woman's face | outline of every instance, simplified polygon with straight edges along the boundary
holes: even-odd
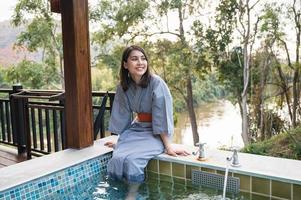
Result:
[[[148,64],[146,58],[143,53],[137,50],[132,50],[126,62],[124,62],[124,68],[128,70],[133,80],[137,83],[139,83],[140,80],[143,75],[147,70]]]

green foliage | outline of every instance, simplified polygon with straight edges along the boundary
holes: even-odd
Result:
[[[122,53],[124,49],[124,45],[119,45],[121,46],[116,45],[112,50],[103,49],[99,50],[99,54],[96,58],[97,62],[96,65],[98,68],[102,68],[106,67],[112,71],[113,72],[111,72],[114,79],[117,80],[119,79],[119,73],[121,58]]]
[[[271,49],[274,58],[276,62],[273,66],[272,72],[273,74],[273,84],[278,86],[277,91],[280,95],[275,97],[274,100],[278,105],[283,106],[284,102],[289,109],[290,120],[291,126],[295,126],[299,123],[300,116],[300,112],[298,112],[298,107],[300,107],[300,64],[299,66],[300,59],[299,55],[300,43],[300,11],[300,6],[294,1],[286,4],[267,3],[263,11],[262,19],[263,22],[260,28],[261,35],[265,40],[266,45]],[[280,52],[284,52],[281,58],[273,52],[275,48]],[[295,47],[290,47],[292,43],[292,37],[296,39],[295,44],[294,42]],[[294,27],[295,31],[287,31],[290,30]],[[283,56],[285,56],[285,60],[283,63]],[[285,65],[284,62],[288,62]]]
[[[92,77],[92,90],[97,91],[108,91],[115,90],[115,88],[117,84],[113,76],[112,69],[111,69],[104,66],[102,67],[94,67],[91,69]]]
[[[287,131],[287,134],[290,139],[291,143],[290,145],[293,150],[294,150],[295,154],[295,156],[299,158],[300,160],[301,158],[301,128],[300,126],[294,129],[290,129],[292,130]]]
[[[4,67],[0,65],[0,87],[3,88],[9,88],[10,87],[6,81],[5,78],[5,68]]]
[[[113,1],[107,0],[103,0],[105,1],[100,1],[98,5],[94,7],[91,11],[90,18],[93,21],[101,21],[99,31],[93,34],[93,41],[100,44],[103,44],[113,39],[117,39],[123,36],[128,33],[129,29],[133,26],[135,26],[141,22],[142,23],[145,18],[145,14],[149,6],[148,1],[144,0],[133,0],[127,1],[119,0]]]
[[[192,15],[198,11],[200,10],[195,8],[201,8],[201,7],[203,4],[204,3],[200,0],[197,1],[193,0],[189,0],[185,2],[184,2],[181,0],[161,0],[163,1],[158,1],[156,5],[158,12],[160,15],[161,16],[166,15],[169,11],[173,11],[179,9],[180,7],[180,9],[186,6],[187,8],[187,13],[190,15]]]
[[[43,64],[37,63],[38,62],[24,60],[16,65],[11,67],[4,70],[5,77],[5,81],[10,84],[14,84],[18,83],[22,84],[24,88],[32,88],[34,89],[47,88],[52,84],[57,84],[58,80],[58,76],[54,76],[57,74],[55,70],[56,69],[51,69],[43,67]]]
[[[185,84],[185,79],[183,76],[187,70],[182,61],[183,55],[183,51],[182,51],[180,42],[173,42],[166,40],[159,40],[155,43],[148,43],[146,48],[149,49],[149,53],[151,58],[151,65],[157,74],[158,74],[170,85],[171,89],[178,93],[181,89]]]
[[[260,28],[260,31],[263,32],[267,32],[272,31],[279,30],[280,26],[279,28],[280,23],[279,19],[279,15],[281,11],[280,7],[275,6],[275,3],[271,5],[269,4],[265,5],[265,9],[263,10],[264,14],[263,13],[262,18],[263,22]]]
[[[211,65],[204,34],[203,25],[200,20],[193,18],[193,32],[182,29],[179,27],[174,30],[168,30],[168,27],[157,26],[161,20],[165,20],[165,15],[172,13],[178,13],[177,18],[181,23],[185,23],[183,20],[194,13],[198,12],[202,2],[190,0],[185,3],[181,0],[141,1],[124,1],[118,0],[116,1],[100,1],[97,6],[93,8],[90,16],[93,21],[98,23],[100,28],[97,32],[93,34],[93,42],[100,46],[109,41],[113,41],[113,45],[110,43],[111,50],[99,54],[98,59],[98,64],[106,66],[113,70],[113,76],[117,77],[118,73],[115,69],[119,68],[121,51],[120,45],[123,41],[128,42],[139,41],[139,45],[145,48],[149,54],[150,58],[150,65],[154,71],[166,81],[175,97],[175,109],[178,110],[186,106],[187,96],[187,80],[191,79],[193,83],[198,82],[202,82],[198,79],[204,79],[205,74],[209,72]],[[175,36],[176,40],[163,39],[166,33]],[[159,36],[154,40],[150,39],[154,35]],[[195,103],[200,102],[204,97],[200,97]],[[194,39],[186,39],[185,35],[189,36]],[[169,24],[173,19],[167,19]],[[115,40],[120,44],[114,45]]]
[[[253,143],[249,145],[242,150],[242,152],[255,154],[262,155],[268,155],[268,149],[271,148],[271,143],[267,143],[266,141],[263,142]]]
[[[158,4],[157,7],[158,12],[160,16],[166,15],[167,14],[170,7],[170,2],[167,0],[163,1],[162,0],[161,4]]]
[[[15,8],[14,13],[12,20],[12,23],[16,26],[27,25],[26,30],[22,32],[17,38],[15,45],[15,47],[20,48],[26,48],[31,52],[42,51],[43,55],[42,60],[45,72],[49,73],[49,78],[54,75],[54,82],[56,82],[58,75],[53,73],[59,73],[61,76],[63,73],[62,71],[58,72],[58,67],[61,71],[62,67],[61,65],[63,56],[62,47],[62,42],[61,35],[58,31],[59,27],[57,22],[53,17],[50,11],[50,6],[48,0],[19,0]],[[31,15],[31,19],[28,23],[27,18],[28,13]],[[48,83],[52,81],[48,79],[45,79]],[[62,82],[63,77],[60,77],[60,81]]]
[[[220,67],[218,71],[219,75],[219,80],[224,84],[225,88],[229,93],[229,97],[230,99],[233,103],[237,103],[238,99],[240,96],[242,92],[243,88],[243,69],[242,64],[243,60],[242,55],[242,49],[238,47],[239,48],[234,48],[232,52],[230,54],[230,58],[227,60],[222,60],[220,64]]]
[[[217,74],[215,73],[205,74],[202,80],[196,79],[194,79],[193,84],[194,104],[196,106],[208,102],[213,102],[219,99],[221,99],[225,97],[224,87],[221,85],[217,79]],[[179,96],[175,90],[172,90],[172,92],[174,103],[174,108],[176,112],[180,112],[185,110],[186,106],[186,102]]]
[[[255,140],[259,140],[259,139],[263,140],[268,139],[275,135],[277,135],[284,131],[286,127],[285,121],[278,115],[275,110],[269,109],[265,109],[263,115],[263,129],[261,134],[258,138],[257,133],[259,132],[258,128],[259,130],[258,124],[261,122],[258,122],[259,118],[256,114],[258,114],[256,112],[252,111],[250,117],[250,132],[252,136]]]
[[[194,83],[193,84],[193,90],[194,94],[195,104],[198,105],[202,103],[208,102],[212,102],[222,98],[225,97],[225,90],[223,85],[221,85],[217,78],[217,73],[213,72],[205,75],[204,76],[202,80],[200,80],[196,79]]]
[[[210,42],[211,45],[209,47],[213,50],[211,51],[214,57],[214,61],[217,62],[219,58],[218,55],[226,51],[226,47],[232,42],[232,35],[236,24],[236,20],[238,8],[238,2],[235,0],[224,0],[222,1],[221,1],[216,10],[216,14],[215,19],[216,25],[213,29],[213,27],[209,27],[206,37]]]
[[[42,47],[53,48],[51,42],[49,35],[52,31],[53,25],[51,24],[52,22],[47,21],[43,18],[34,18],[31,23],[27,26],[27,28],[26,32],[20,32],[22,33],[18,36],[16,44],[17,46],[21,46],[25,44],[29,51],[37,51],[38,49]]]
[[[184,100],[186,96],[186,91],[185,84],[186,86],[186,81],[185,77],[188,72],[188,66],[190,66],[189,70],[191,71],[191,75],[193,82],[201,82],[206,79],[204,77],[210,68],[210,64],[207,60],[206,55],[198,53],[198,49],[182,48],[180,47],[182,46],[180,42],[173,42],[166,40],[159,40],[154,43],[147,43],[146,46],[149,52],[151,59],[151,65],[155,72],[161,76],[168,84],[174,95]],[[183,61],[183,57],[187,57],[186,61]]]
[[[31,14],[32,15],[37,15],[41,17],[43,16],[47,18],[49,18],[49,10],[47,10],[49,7],[49,2],[46,0],[19,0],[14,10],[13,18],[12,21],[15,26],[17,26],[21,24],[25,24],[27,21],[25,17],[25,15]]]
[[[271,156],[288,158],[295,159],[301,159],[301,127],[297,127],[297,128],[289,130],[288,132],[284,132],[269,139],[261,142],[255,142],[247,146],[243,149],[242,148],[242,152],[263,155]]]
[[[212,59],[215,65],[218,65],[220,61],[221,55],[224,53],[219,49],[224,49],[226,44],[221,43],[222,40],[219,40],[218,37],[218,31],[214,29],[209,27],[206,32],[205,37],[208,43],[209,48],[210,52],[210,56]]]
[[[277,40],[282,40],[285,35],[284,31],[282,29],[280,18],[281,15],[283,15],[283,12],[281,7],[276,5],[275,3],[271,4],[266,4],[263,10],[263,14],[261,17],[262,22],[260,28],[260,32],[262,34],[258,37],[263,37],[267,38],[265,40],[267,44],[271,45],[275,42],[275,38]]]

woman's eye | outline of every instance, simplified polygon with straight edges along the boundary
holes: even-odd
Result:
[[[132,61],[136,61],[140,59],[141,60],[145,61],[146,59],[146,57],[131,57],[130,60]]]

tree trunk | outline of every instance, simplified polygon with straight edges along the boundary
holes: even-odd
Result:
[[[277,68],[278,74],[280,78],[281,82],[281,86],[283,90],[287,104],[289,114],[290,118],[290,119],[293,125],[293,115],[291,107],[289,91],[289,89],[284,76],[283,72],[279,63],[278,62],[276,66]]]
[[[248,144],[249,144],[249,137],[250,136],[242,134],[245,133],[244,132],[245,130],[248,134],[248,129],[249,125],[248,121],[248,117],[246,113],[247,106],[246,102],[245,104],[246,98],[238,98],[238,105],[239,103],[240,112],[242,120],[242,133],[241,135],[244,143],[245,145]]]
[[[192,88],[191,77],[188,75],[186,79],[187,79],[186,85],[187,89],[187,96],[186,100],[189,116],[191,124],[193,137],[193,141],[194,145],[198,142],[199,142],[199,135],[197,129],[196,115],[195,114],[193,102],[193,95]]]
[[[243,95],[245,96],[242,96],[242,138],[245,145],[249,144],[249,135],[248,137],[249,131],[249,124],[248,119],[247,102],[247,95]]]
[[[186,76],[186,85],[187,95],[186,102],[188,110],[190,120],[192,129],[193,141],[194,145],[199,142],[199,137],[197,129],[196,115],[195,114],[193,102],[192,82],[191,81],[190,66],[185,66],[187,67]],[[180,36],[179,36],[181,43],[184,49],[187,45],[186,41],[185,39],[183,21],[183,14],[182,10],[183,8],[181,3],[178,9],[179,24],[179,28]],[[185,62],[186,56],[183,56],[183,58],[184,64]]]
[[[297,125],[297,109],[299,100],[298,97],[299,96],[297,90],[298,92],[297,87],[297,85],[299,81],[299,71],[298,66],[297,66],[294,72],[293,85],[293,98],[292,113],[293,111],[292,116],[292,126],[295,128]]]
[[[269,63],[271,55],[269,53],[268,55],[264,62],[263,67],[261,67],[260,82],[260,114],[259,121],[260,119],[259,128],[259,132],[261,139],[262,140],[264,140],[266,138],[266,134],[264,120],[265,116],[264,101],[265,97],[264,93],[266,85],[267,78],[269,69]],[[265,52],[268,52],[268,48],[266,46],[265,48]]]
[[[261,67],[260,82],[259,91],[259,95],[258,95],[260,99],[259,100],[259,122],[258,133],[257,137],[259,136],[261,140],[262,141],[263,141],[265,136],[264,125],[264,86],[265,80],[264,82],[265,73],[264,75],[265,67],[267,65],[264,65],[262,69]]]
[[[248,117],[247,98],[247,93],[249,81],[249,75],[250,71],[249,67],[250,61],[249,63],[248,44],[247,39],[250,37],[246,37],[243,52],[244,61],[243,66],[243,83],[244,85],[242,95],[241,93],[242,99],[242,138],[245,145],[249,144],[249,126]]]
[[[300,8],[298,11],[299,5],[295,5],[301,2],[294,0],[293,5],[294,20],[295,24],[296,34],[296,54],[294,71],[293,84],[293,103],[292,107],[293,115],[292,126],[295,127],[297,126],[298,122],[297,110],[300,104],[300,79],[299,71],[300,69],[300,63],[299,59],[300,47],[301,28],[300,21]]]

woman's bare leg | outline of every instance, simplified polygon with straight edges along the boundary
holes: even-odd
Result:
[[[140,185],[139,183],[131,184],[130,182],[129,187],[129,188],[126,198],[126,200],[136,200],[137,194],[138,194],[138,190]]]

